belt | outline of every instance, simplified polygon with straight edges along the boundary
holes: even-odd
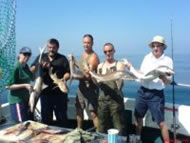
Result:
[[[145,91],[156,92],[162,92],[164,90],[162,89],[163,90],[153,89],[149,89],[142,86],[141,85],[141,89]]]

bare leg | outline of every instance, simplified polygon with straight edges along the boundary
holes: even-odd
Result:
[[[95,129],[96,127],[96,132],[98,132],[98,118],[96,113],[95,112],[91,112],[90,111],[93,122]]]
[[[83,111],[80,109],[75,110],[77,111],[76,120],[77,118],[77,128],[82,128],[83,124]]]
[[[160,123],[159,126],[161,130],[162,138],[163,136],[164,143],[169,143],[170,141],[169,142],[169,137],[168,126],[167,125],[164,121]]]
[[[141,135],[142,128],[143,124],[143,122],[142,118],[136,118],[136,133],[137,135]]]

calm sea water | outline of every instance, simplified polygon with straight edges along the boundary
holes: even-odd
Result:
[[[181,83],[190,84],[190,64],[188,63],[189,59],[189,57],[190,56],[182,54],[184,55],[175,55],[174,60],[174,67],[175,73],[176,73],[174,78],[175,80],[175,82]],[[178,87],[176,85],[174,89],[175,93],[175,103],[180,104],[190,105],[190,88],[182,87]],[[136,93],[138,89],[140,86],[140,84],[133,81],[125,81],[125,84],[123,88],[123,92],[125,97],[129,97],[134,98],[136,97]],[[126,58],[138,69],[140,66],[141,62],[143,59],[144,55],[137,54],[135,55],[115,55],[116,59],[118,60],[122,58]],[[165,94],[166,102],[172,103],[172,96],[173,94],[171,85],[168,85],[165,90]],[[75,96],[76,94],[77,89],[78,85],[78,81],[73,81],[71,86],[69,96]],[[5,102],[7,101],[7,91],[5,91],[1,94],[5,95],[1,97],[4,103]],[[100,61],[104,61],[105,60],[104,56],[100,56]],[[33,61],[35,57],[31,57],[33,58],[29,61],[29,64]],[[77,60],[80,57],[76,57]]]

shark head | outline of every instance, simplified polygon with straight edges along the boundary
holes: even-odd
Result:
[[[39,63],[43,62],[42,61],[42,58],[43,52],[44,54],[47,48],[47,44],[46,42],[44,46],[39,48],[40,52]]]
[[[73,61],[74,59],[73,55],[71,54],[73,53],[70,54],[67,56],[69,61]]]

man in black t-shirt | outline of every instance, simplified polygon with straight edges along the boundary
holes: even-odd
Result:
[[[52,69],[52,74],[56,73],[56,74],[58,78],[64,80],[62,81],[66,81],[69,79],[70,73],[69,64],[67,59],[65,56],[58,53],[59,46],[59,42],[55,39],[50,39],[47,44],[48,52],[48,53],[42,55],[42,65],[41,63],[42,69],[42,75],[43,81],[47,86],[46,88],[42,90],[40,100],[41,98],[41,110],[42,122],[46,124],[51,125],[53,124],[53,112],[54,110],[55,114],[58,125],[64,127],[67,123],[67,103],[68,99],[67,98],[67,94],[62,92],[59,88],[53,81],[50,76],[50,69]],[[31,70],[34,71],[39,63],[38,61],[39,59],[39,55],[34,62],[31,67]]]

